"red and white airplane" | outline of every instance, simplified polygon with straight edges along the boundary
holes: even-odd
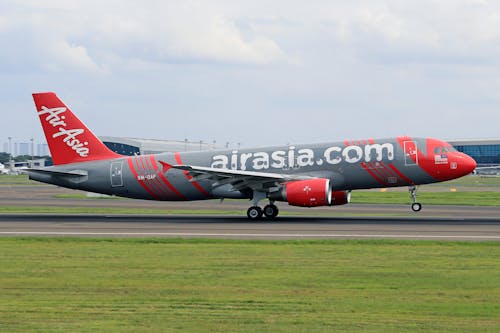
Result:
[[[311,207],[348,204],[352,190],[361,189],[408,186],[411,194],[413,211],[419,211],[421,207],[416,198],[416,185],[446,181],[470,174],[476,167],[475,161],[467,155],[456,151],[448,142],[430,138],[417,138],[404,136],[385,139],[371,139],[315,144],[305,144],[249,149],[167,153],[135,156],[122,156],[110,150],[92,133],[53,92],[32,94],[55,166],[27,170],[31,179],[68,188],[132,198],[171,201],[183,201],[222,198],[250,199],[253,203],[246,213],[249,219],[274,218],[279,214],[275,201],[284,201],[293,206]],[[258,206],[263,199],[270,201],[263,209]]]

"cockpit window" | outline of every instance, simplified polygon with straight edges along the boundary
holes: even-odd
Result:
[[[434,149],[434,153],[437,154],[445,153],[450,152],[457,152],[457,151],[454,147],[450,146],[443,146],[441,147],[437,147]]]

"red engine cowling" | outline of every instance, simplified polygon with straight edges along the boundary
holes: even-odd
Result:
[[[317,179],[306,180],[289,182],[285,183],[284,193],[286,197],[284,198],[291,206],[313,207],[330,205],[332,201],[332,192],[329,179],[319,178]]]
[[[283,201],[287,201],[291,206],[311,207],[335,205],[343,205],[350,202],[350,191],[336,191],[332,192],[329,179],[319,178],[315,179],[287,182],[280,191],[269,193],[268,198],[272,200]]]
[[[350,202],[351,192],[349,191],[334,191],[332,194],[332,200],[331,205],[342,205],[346,204]]]

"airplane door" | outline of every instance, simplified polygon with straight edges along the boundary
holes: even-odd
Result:
[[[405,165],[408,166],[418,165],[418,157],[417,142],[413,141],[404,141],[405,161]]]
[[[119,162],[113,162],[112,161],[110,170],[111,186],[114,187],[119,187],[123,186],[122,169],[122,163],[121,161]]]

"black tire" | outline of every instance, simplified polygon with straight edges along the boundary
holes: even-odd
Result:
[[[252,220],[258,220],[262,218],[263,214],[263,212],[261,208],[257,206],[251,206],[247,211],[247,217]]]
[[[272,204],[268,204],[270,205],[266,205],[263,210],[263,213],[267,219],[268,218],[272,219],[274,218],[279,214],[279,210],[277,206]]]
[[[422,206],[421,204],[416,202],[417,203],[413,203],[411,206],[411,209],[415,212],[419,212],[421,210]]]

